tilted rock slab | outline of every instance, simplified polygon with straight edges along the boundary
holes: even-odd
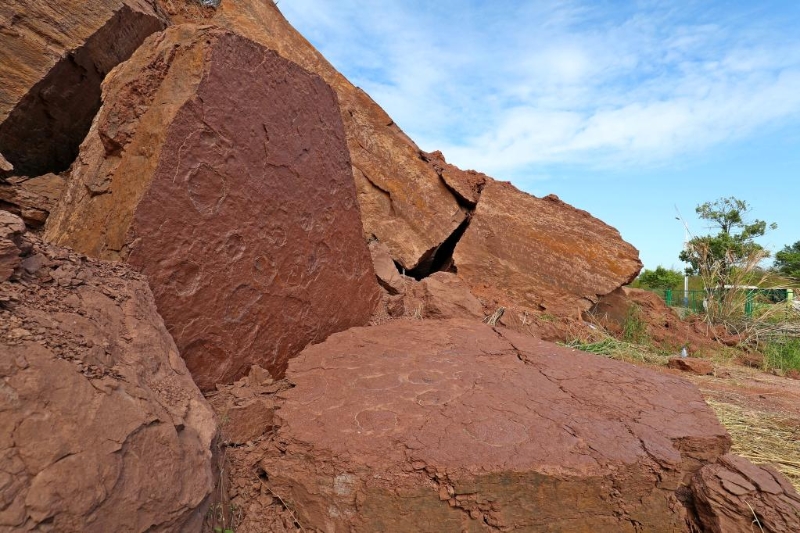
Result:
[[[579,317],[581,312],[589,309],[599,298],[632,281],[642,267],[637,250],[621,238],[617,230],[590,215],[563,202],[553,195],[540,198],[522,192],[509,183],[489,180],[485,185],[469,226],[455,248],[453,259],[459,276],[480,296],[487,287],[499,290],[506,301],[559,315]]]
[[[422,157],[420,149],[394,122],[390,116],[367,94],[344,77],[301,35],[287,21],[273,2],[258,0],[224,0],[212,15],[177,2],[159,0],[160,7],[176,21],[206,20],[229,29],[278,52],[282,56],[319,75],[336,91],[352,160],[352,171],[358,193],[364,233],[377,238],[388,246],[394,259],[404,268],[411,270],[429,258],[446,239],[466,219],[466,212],[433,167]]]
[[[100,84],[107,73],[115,66],[129,57],[147,36],[164,28],[166,23],[146,0],[4,0],[0,6],[0,152],[12,164],[17,174],[31,176],[66,170],[77,155],[79,144],[85,136],[100,105]]]
[[[695,387],[682,379],[562,347],[507,330],[496,330],[475,321],[457,319],[442,321],[397,321],[369,328],[355,328],[310,347],[290,363],[286,377],[297,386],[280,394],[275,448],[260,464],[273,492],[292,508],[305,528],[327,531],[484,531],[488,530],[563,531],[688,531],[689,516],[681,500],[688,492],[686,486],[697,469],[727,452],[731,440]]]
[[[94,262],[67,249],[44,245],[31,235],[32,242],[13,281],[0,282],[0,465],[0,532],[50,531],[96,533],[162,531],[199,531],[215,484],[211,445],[218,429],[212,410],[197,388],[157,312],[153,297],[143,277],[124,265]]]
[[[253,42],[220,29],[182,24],[152,38],[105,81],[103,106],[82,149],[61,202],[48,221],[45,237],[101,258],[124,258],[148,276],[158,308],[201,390],[241,377],[252,364],[259,364],[275,375],[282,373],[288,358],[333,332],[367,323],[378,298],[378,289],[362,232],[345,139],[335,95],[322,79]]]

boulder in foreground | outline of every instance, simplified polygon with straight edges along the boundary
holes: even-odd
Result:
[[[260,364],[274,375],[282,374],[287,360],[311,342],[319,342],[332,332],[367,323],[378,298],[378,289],[362,232],[346,142],[335,95],[322,79],[246,38],[215,28],[182,24],[153,37],[105,81],[103,105],[70,176],[69,187],[47,222],[46,238],[100,258],[125,259],[147,275],[160,312],[201,390],[240,378],[252,364]]]
[[[124,265],[94,262],[69,250],[42,244],[36,237],[27,233],[28,245],[11,280],[0,282],[0,488],[0,531],[72,531],[104,533],[114,531],[199,531],[215,481],[212,465],[212,443],[217,431],[212,410],[198,390],[156,310],[154,300],[143,277]]]
[[[261,463],[271,490],[293,508],[303,526],[330,531],[481,531],[490,529],[540,531],[687,531],[691,513],[683,506],[691,477],[702,466],[713,462],[730,448],[730,438],[693,385],[681,379],[561,347],[520,334],[461,319],[438,321],[396,321],[370,328],[354,328],[308,348],[291,362],[286,376],[296,387],[281,393],[275,449]]]

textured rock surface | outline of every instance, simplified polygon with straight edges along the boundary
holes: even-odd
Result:
[[[38,227],[43,225],[51,211],[57,203],[65,187],[65,181],[61,176],[53,174],[46,174],[35,178],[12,177],[0,182],[0,209],[4,209],[21,216],[29,227]]]
[[[757,466],[740,457],[727,454],[715,464],[706,466],[696,473],[692,486],[698,514],[705,531],[712,533],[748,533],[761,530],[766,533],[791,533],[800,531],[800,495],[784,476],[770,466]]]
[[[288,22],[273,3],[259,0],[225,0],[213,14],[175,2],[159,0],[159,5],[177,21],[194,20],[207,20],[230,29],[278,52],[282,56],[321,76],[337,93],[351,157],[365,234],[375,236],[389,247],[392,255],[403,267],[410,270],[429,257],[442,242],[464,221],[466,214],[432,165],[423,160],[419,149],[369,96],[346,79],[302,36]]]
[[[598,298],[633,280],[641,268],[637,250],[621,239],[618,231],[587,213],[572,207],[553,196],[539,198],[523,193],[507,182],[491,181],[486,183],[469,227],[457,245],[453,257],[458,273],[479,297],[486,287],[499,290],[510,302],[560,315],[575,316],[591,307]]]
[[[242,376],[254,362],[279,375],[288,359],[310,342],[320,341],[330,333],[366,323],[378,300],[378,290],[361,227],[344,134],[334,94],[323,80],[247,39],[217,29],[187,25],[174,27],[152,38],[105,82],[103,106],[72,171],[67,191],[47,224],[46,237],[93,255],[112,258],[123,257],[147,274],[162,315],[198,385],[205,390]]]
[[[711,362],[703,359],[688,357],[671,357],[668,361],[668,367],[700,375],[714,375],[714,367]]]
[[[731,441],[694,386],[681,379],[567,349],[506,330],[496,330],[475,321],[451,320],[447,321],[395,321],[378,327],[350,329],[306,350],[290,363],[287,378],[297,386],[279,394],[283,401],[277,413],[280,421],[273,450],[261,463],[271,490],[291,506],[305,527],[331,531],[472,531],[521,529],[531,531],[687,531],[687,514],[680,500],[693,473],[727,451]]]
[[[374,240],[369,242],[369,248],[377,280],[381,287],[391,295],[397,295],[405,292],[406,280],[398,271],[389,251],[388,247],[384,244]]]
[[[17,216],[4,210],[0,210],[0,283],[8,280],[22,264],[22,254],[31,246],[25,237],[26,228],[24,222]]]
[[[100,84],[104,76],[115,66],[128,58],[147,36],[163,28],[164,23],[147,0],[5,0],[0,6],[0,151],[15,168],[16,174],[32,176],[66,170],[78,153],[78,146],[88,131],[93,117],[100,105]]]
[[[0,489],[0,531],[73,531],[106,533],[112,531],[197,531],[205,513],[206,499],[214,487],[211,446],[217,428],[213,413],[194,383],[156,311],[154,300],[143,277],[123,265],[94,262],[62,248],[45,245],[30,234],[31,244],[12,281],[0,283]]]

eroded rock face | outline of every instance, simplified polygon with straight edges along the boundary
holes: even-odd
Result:
[[[19,215],[29,227],[41,227],[45,222],[50,212],[56,205],[65,187],[65,180],[60,176],[52,173],[32,178],[16,177],[11,177],[4,181],[0,181],[0,208]]]
[[[308,348],[291,362],[286,376],[296,387],[280,393],[279,424],[273,450],[261,463],[271,489],[293,508],[304,527],[331,531],[481,531],[486,530],[571,531],[687,531],[689,517],[681,501],[692,474],[730,449],[730,439],[694,386],[678,378],[567,349],[506,330],[496,330],[475,321],[449,320],[445,321],[398,321],[370,328],[354,328]]]
[[[499,290],[507,300],[519,305],[560,315],[578,316],[604,295],[633,280],[642,266],[635,248],[621,239],[618,231],[592,216],[561,201],[555,196],[538,198],[520,191],[509,183],[491,180],[483,187],[480,199],[469,226],[455,248],[453,259],[459,275],[466,281],[477,295],[487,287]]]
[[[42,244],[37,237],[27,234],[30,245],[11,281],[0,282],[0,439],[0,531],[75,531],[105,533],[111,531],[199,531],[214,484],[211,447],[217,431],[213,412],[194,383],[156,310],[153,298],[144,278],[124,265],[91,261],[66,249]]]
[[[774,533],[788,533],[800,531],[800,495],[784,476],[771,466],[757,466],[740,457],[725,454],[716,464],[706,466],[696,473],[692,486],[699,518],[706,531],[710,533],[748,533],[752,531],[760,531]]]
[[[161,313],[201,390],[239,378],[255,362],[279,376],[288,358],[332,332],[367,323],[379,295],[361,226],[344,135],[334,93],[323,80],[251,41],[220,29],[186,25],[173,27],[151,39],[105,82],[104,104],[81,152],[81,163],[73,168],[68,190],[47,224],[46,237],[96,256],[124,258],[147,275]]]
[[[85,136],[100,105],[100,84],[107,73],[115,66],[128,58],[147,36],[162,29],[165,23],[147,0],[5,0],[0,7],[0,151],[13,166],[18,175],[33,176],[66,170],[78,154],[78,146]]]
[[[466,219],[466,212],[430,163],[424,160],[419,148],[367,94],[344,78],[312,45],[291,26],[273,3],[259,0],[225,0],[211,13],[164,0],[159,0],[159,5],[177,21],[207,20],[229,29],[278,52],[282,56],[319,75],[336,91],[352,160],[352,172],[355,180],[365,235],[376,237],[388,246],[394,259],[404,268],[411,270],[430,257],[436,249]]]

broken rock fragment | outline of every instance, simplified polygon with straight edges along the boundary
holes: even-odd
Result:
[[[270,491],[293,509],[304,528],[337,531],[622,531],[687,531],[690,516],[683,504],[690,476],[728,451],[731,440],[694,385],[678,378],[569,349],[475,321],[453,319],[441,321],[396,321],[369,328],[353,328],[308,348],[288,366],[287,377],[296,387],[279,393],[278,426],[273,448],[261,462]]]
[[[205,390],[241,377],[252,364],[259,364],[276,376],[283,372],[288,358],[333,332],[367,323],[379,296],[361,226],[344,133],[335,95],[323,80],[260,45],[232,33],[207,26],[180,25],[151,38],[106,80],[102,107],[71,174],[68,188],[47,224],[46,237],[98,257],[124,259],[147,274],[160,311],[198,385]]]
[[[44,224],[50,212],[56,205],[65,187],[65,180],[60,176],[53,174],[48,174],[32,178],[11,177],[4,181],[0,181],[0,207],[21,216],[27,225],[31,227],[39,227]]]
[[[24,270],[19,279],[0,281],[0,522],[0,532],[49,531],[99,533],[122,531],[199,531],[216,482],[212,463],[212,444],[217,430],[213,411],[196,387],[158,313],[145,279],[125,265],[92,261],[69,250],[41,243],[37,236],[27,235],[32,244],[23,255]]]

